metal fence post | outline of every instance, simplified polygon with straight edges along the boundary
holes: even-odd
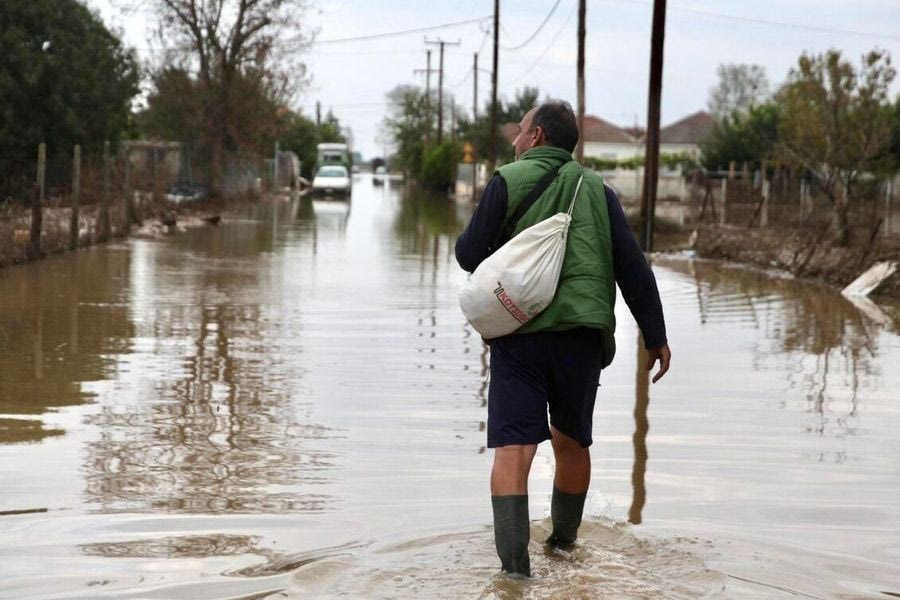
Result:
[[[31,211],[30,236],[30,242],[28,252],[28,256],[33,259],[39,257],[41,253],[42,211],[42,207],[45,191],[46,157],[46,143],[40,143],[38,149],[38,158],[36,174],[36,180],[33,186],[30,205]]]
[[[73,250],[77,249],[79,240],[79,222],[80,200],[81,159],[81,149],[80,145],[75,145],[73,155],[72,189],[70,198],[70,233],[69,248]]]
[[[39,190],[39,198],[42,204],[45,197],[46,158],[46,143],[40,143],[38,149],[38,159],[36,175],[36,180]]]
[[[41,256],[42,207],[40,195],[40,188],[39,184],[35,183],[32,188],[31,200],[30,204],[31,212],[30,237],[28,251],[28,257],[34,259]]]
[[[110,162],[110,144],[108,140],[104,142],[102,158],[103,162],[103,176],[100,207],[99,222],[99,242],[105,242],[109,241],[111,230],[109,214],[110,194],[110,171],[111,167]]]
[[[719,217],[720,217],[720,225],[725,225],[727,221],[726,215],[727,205],[727,189],[728,179],[724,177],[721,182],[721,209]]]
[[[891,235],[891,207],[893,192],[894,178],[886,180],[885,191],[885,206],[884,229],[884,236],[887,237]]]
[[[132,225],[140,223],[137,213],[134,198],[134,193],[131,187],[131,174],[130,151],[130,147],[126,146],[124,154],[124,181],[123,192],[125,196],[126,220],[126,235],[130,230]]]

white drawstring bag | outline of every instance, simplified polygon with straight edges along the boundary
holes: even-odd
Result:
[[[583,174],[578,180],[572,200],[566,213],[558,213],[520,232],[480,264],[457,293],[461,308],[468,321],[486,340],[510,334],[542,312],[554,300],[565,255],[567,235],[571,223],[574,204],[583,179]]]

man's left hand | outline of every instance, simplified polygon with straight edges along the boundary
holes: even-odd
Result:
[[[654,384],[665,375],[669,368],[671,357],[671,352],[667,343],[662,346],[648,350],[648,359],[646,365],[646,370],[651,371],[657,360],[660,362],[660,367],[658,371],[654,376],[652,380]]]

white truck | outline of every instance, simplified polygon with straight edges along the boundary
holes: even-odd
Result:
[[[349,173],[352,168],[352,156],[348,144],[344,143],[321,143],[317,145],[317,151],[316,172],[322,167],[328,165],[343,165]]]

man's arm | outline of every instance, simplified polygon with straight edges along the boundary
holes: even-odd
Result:
[[[507,212],[508,194],[505,181],[498,175],[494,175],[489,181],[485,189],[468,225],[456,241],[455,250],[456,258],[461,268],[472,273],[482,261],[489,256],[491,244],[499,234]]]
[[[668,347],[664,317],[655,277],[627,222],[624,212],[616,194],[610,187],[606,185],[605,189],[609,213],[615,278],[624,299],[640,329],[649,355],[647,370],[652,369],[653,364],[659,359],[661,366],[659,371],[653,378],[654,384],[668,369],[671,353]]]

